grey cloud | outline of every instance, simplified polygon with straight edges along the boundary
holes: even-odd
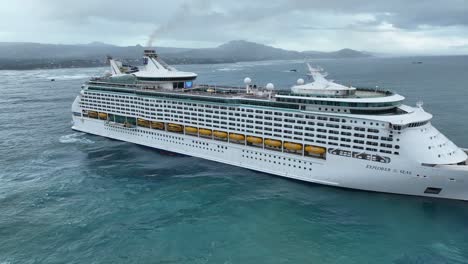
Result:
[[[287,48],[308,49],[326,49],[346,47],[371,50],[374,46],[394,40],[392,48],[404,50],[414,42],[432,41],[435,49],[444,48],[433,40],[439,38],[446,47],[468,44],[468,3],[464,0],[448,0],[443,2],[434,0],[421,1],[395,0],[356,0],[352,1],[334,0],[275,0],[263,1],[241,0],[176,0],[172,1],[152,0],[127,1],[109,0],[86,0],[74,1],[52,0],[18,0],[11,3],[10,12],[0,10],[0,24],[11,26],[0,28],[0,36],[8,36],[9,41],[17,39],[44,42],[88,42],[96,40],[114,43],[145,43],[150,35],[160,43],[220,43],[235,39],[244,39],[261,42]],[[370,43],[364,39],[373,39]],[[23,5],[28,7],[22,10]]]
[[[399,0],[387,1],[389,0],[358,0],[352,1],[330,0],[326,1],[312,0],[294,0],[290,1],[285,1],[285,6],[295,10],[325,10],[344,13],[371,13],[376,14],[379,19],[387,21],[401,28],[412,28],[421,25],[443,26],[462,25],[468,26],[468,3],[464,0],[450,0],[446,1],[434,0],[417,1]],[[385,15],[388,13],[392,15]]]

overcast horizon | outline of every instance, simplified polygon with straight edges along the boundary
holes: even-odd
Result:
[[[331,51],[347,48],[378,53],[426,55],[468,54],[468,2],[463,0],[439,1],[432,0],[421,2],[408,3],[402,0],[384,1],[356,0],[352,3],[335,0],[325,2],[312,0],[291,0],[253,1],[239,0],[234,3],[224,0],[214,1],[210,0],[176,1],[171,2],[143,0],[122,4],[110,0],[94,1],[87,0],[77,1],[44,0],[39,3],[32,0],[21,0],[2,5],[0,15],[0,42],[32,42],[58,44],[83,44],[95,41],[122,46],[147,45],[151,35],[155,46],[194,48],[214,47],[232,40],[246,40],[285,49],[302,51],[306,50]]]

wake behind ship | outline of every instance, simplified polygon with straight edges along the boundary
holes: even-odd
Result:
[[[464,200],[468,200],[468,150],[459,148],[431,125],[432,115],[424,111],[421,104],[415,107],[404,105],[404,97],[395,93],[383,90],[348,87],[327,80],[321,69],[308,67],[314,82],[306,83],[301,79],[287,91],[275,90],[272,83],[263,88],[252,86],[250,77],[244,80],[245,88],[219,86],[195,85],[197,74],[179,71],[163,62],[153,50],[146,50],[144,56],[145,66],[141,69],[123,64],[110,58],[111,73],[99,78],[94,78],[84,84],[72,106],[74,130],[197,157],[300,180],[333,186],[381,192]]]

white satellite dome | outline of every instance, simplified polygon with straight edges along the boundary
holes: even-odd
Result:
[[[269,90],[273,90],[274,88],[274,84],[273,83],[269,83],[266,85],[266,89]]]
[[[303,85],[305,83],[304,79],[301,78],[297,80],[297,85]]]
[[[252,83],[252,80],[248,77],[247,76],[244,80],[244,83],[247,84],[247,85]]]

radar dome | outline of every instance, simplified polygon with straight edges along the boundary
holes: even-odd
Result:
[[[297,85],[303,85],[305,83],[304,79],[301,78],[297,80]]]
[[[247,84],[251,84],[252,82],[252,80],[248,77],[244,79],[244,83]]]
[[[269,90],[273,90],[274,88],[274,84],[270,83],[269,82],[266,86],[266,89]]]

